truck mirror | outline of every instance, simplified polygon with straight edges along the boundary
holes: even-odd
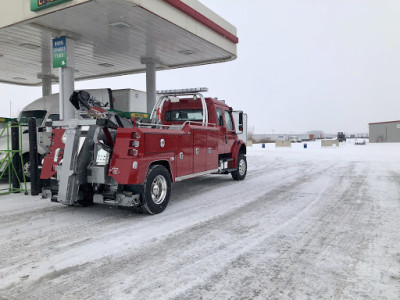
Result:
[[[239,115],[239,121],[238,123],[239,133],[242,133],[243,131],[243,112],[240,112]]]
[[[46,132],[51,133],[52,131],[52,119],[46,119],[46,120],[45,124]]]

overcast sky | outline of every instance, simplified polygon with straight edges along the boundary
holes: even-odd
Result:
[[[221,64],[158,72],[157,77],[157,89],[167,89],[206,86],[210,90],[208,95],[224,99],[235,109],[241,109],[248,113],[250,127],[254,127],[255,133],[301,133],[311,130],[322,130],[330,134],[338,131],[353,132],[368,132],[368,122],[400,120],[400,0],[250,0],[202,0],[200,1],[237,27],[239,40],[237,60]],[[3,106],[2,116],[9,116],[9,101],[12,100],[12,115],[16,115],[24,105],[41,96],[41,88],[27,88],[0,84],[0,90]],[[107,79],[76,82],[76,89],[109,87],[114,88],[130,88],[145,90],[145,75],[133,75]],[[54,85],[53,92],[59,91]]]

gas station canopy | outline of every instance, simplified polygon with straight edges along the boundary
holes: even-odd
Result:
[[[146,72],[145,60],[155,61],[157,70],[199,65],[226,61],[235,59],[238,40],[235,27],[230,24],[196,0],[24,0],[15,0],[11,1],[0,1],[0,82],[23,85],[42,85],[42,77],[51,77],[52,82],[59,82],[59,72],[53,68],[53,56],[52,39],[62,36],[66,36],[74,41],[74,80],[80,80]]]

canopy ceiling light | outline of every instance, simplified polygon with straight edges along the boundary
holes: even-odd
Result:
[[[193,55],[194,53],[194,51],[190,50],[183,50],[178,52],[184,55]]]
[[[41,47],[41,46],[29,43],[23,43],[18,46],[33,50],[40,49]]]
[[[102,63],[98,64],[99,66],[106,67],[107,68],[112,67],[115,65],[108,63]]]

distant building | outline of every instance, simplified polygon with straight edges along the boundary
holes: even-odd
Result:
[[[310,139],[322,139],[326,136],[324,136],[324,132],[319,130],[311,130],[313,131],[308,131],[307,133],[310,137]]]
[[[253,140],[258,143],[266,143],[278,141],[289,141],[291,136],[295,136],[304,141],[310,140],[310,135],[306,134],[296,134],[290,133],[292,134],[253,134]]]
[[[391,142],[400,142],[400,120],[398,121],[381,122],[375,123],[369,123],[369,139],[370,143]]]

